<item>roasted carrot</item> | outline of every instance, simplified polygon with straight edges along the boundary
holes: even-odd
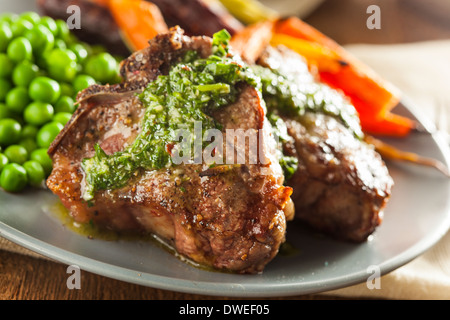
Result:
[[[358,111],[363,131],[373,134],[380,135],[400,137],[404,137],[408,135],[415,126],[415,122],[408,118],[392,113],[393,106],[398,105],[400,95],[397,92],[395,95],[390,93],[396,92],[397,89],[393,87],[388,91],[385,90],[379,91],[370,90],[373,86],[378,76],[366,77],[360,75],[359,81],[350,86],[346,83],[349,81],[354,81],[354,73],[355,72],[353,65],[346,68],[342,68],[340,71],[333,73],[327,71],[319,73],[321,80],[334,88],[342,91],[349,99]]]
[[[256,23],[245,27],[245,28],[234,34],[230,42],[230,44],[234,52],[240,55],[243,59],[245,61],[250,64],[255,62],[262,52],[270,43],[272,36],[272,32],[274,25],[274,21],[270,20],[265,21]]]
[[[320,71],[337,72],[343,67],[348,64],[346,61],[342,60],[342,56],[332,49],[319,43],[294,37],[289,35],[278,33],[274,33],[270,43],[274,46],[283,45],[300,54],[307,60],[309,65]]]
[[[288,17],[290,18],[282,19],[278,20],[274,28],[274,33],[284,34],[297,38],[306,40],[323,45],[331,49],[340,51],[342,48],[338,43],[331,39],[315,28],[300,19],[296,17]]]
[[[355,101],[357,110],[362,113],[364,108],[370,108],[369,112],[382,114],[393,109],[399,103],[401,94],[398,89],[382,79],[370,69],[357,66],[345,59],[348,65],[336,71],[331,72],[327,70],[319,70],[320,76],[322,81],[342,90],[344,94],[350,97],[358,97],[360,101]]]
[[[402,137],[406,137],[410,133],[411,129],[415,127],[415,122],[408,118],[389,112],[382,117],[375,120],[369,118],[369,116],[361,117],[361,125],[363,129],[366,133],[379,136]]]
[[[321,81],[339,90],[350,99],[359,113],[364,131],[376,132],[383,135],[393,134],[397,136],[406,136],[414,126],[413,122],[403,117],[397,116],[391,113],[392,109],[400,102],[401,96],[400,91],[387,81],[380,77],[376,72],[353,56],[336,42],[300,19],[295,17],[291,17],[286,19],[278,20],[274,27],[273,43],[284,44],[305,57],[309,64],[316,67],[319,73]]]
[[[370,144],[374,146],[375,148],[380,154],[384,159],[396,161],[402,161],[424,166],[435,168],[446,176],[450,178],[450,173],[447,167],[441,162],[435,159],[421,156],[415,153],[401,150],[386,143],[369,135],[365,135],[365,141]]]
[[[148,41],[159,33],[168,32],[168,27],[158,7],[152,3],[144,0],[108,0],[107,4],[116,22],[123,34],[124,40],[133,52],[134,51],[140,50],[148,46]]]

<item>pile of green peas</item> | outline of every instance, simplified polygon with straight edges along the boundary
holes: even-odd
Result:
[[[75,101],[78,92],[93,84],[115,83],[120,81],[118,66],[119,57],[114,57],[99,46],[92,46],[78,40],[69,30],[65,21],[52,19],[34,12],[27,12],[20,14],[0,14],[0,187],[9,192],[19,192],[28,187],[42,187],[52,168],[52,162],[47,153],[49,146],[70,119],[76,108]]]

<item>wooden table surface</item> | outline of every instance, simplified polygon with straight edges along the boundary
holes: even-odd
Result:
[[[442,7],[446,1],[435,0],[327,0],[305,20],[323,32],[342,44],[359,43],[387,44],[439,39],[450,39],[450,32],[449,7]],[[66,283],[68,277],[66,265],[48,260],[0,250],[0,299],[5,300],[64,300],[133,299],[162,300],[185,299],[189,300],[210,299],[222,300],[228,297],[205,296],[168,291],[132,284],[108,278],[81,270],[81,289],[68,289]],[[366,26],[366,21],[369,15],[365,11],[370,4],[377,4],[381,9],[381,29],[369,30]],[[279,299],[313,300],[338,298],[318,294],[284,297]]]

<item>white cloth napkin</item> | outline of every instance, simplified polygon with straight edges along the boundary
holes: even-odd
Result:
[[[395,85],[420,108],[419,112],[433,121],[437,115],[436,108],[437,104],[447,101],[447,119],[450,119],[450,40],[446,41],[433,41],[407,44],[389,45],[368,45],[362,44],[347,46],[346,48],[361,60],[370,66],[382,76]],[[429,250],[409,263],[380,278],[380,289],[369,289],[365,283],[327,292],[326,294],[337,295],[352,298],[365,297],[393,299],[436,300],[450,300],[450,230],[438,243]]]

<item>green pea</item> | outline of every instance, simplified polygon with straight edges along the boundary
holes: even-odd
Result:
[[[98,54],[106,52],[105,47],[101,45],[98,45],[94,44],[90,46],[90,55],[93,56],[98,55]]]
[[[60,68],[59,68],[55,65],[49,65],[48,69],[50,76],[56,80],[60,81],[69,82],[73,81],[79,70],[78,71],[78,66],[76,62],[72,62]]]
[[[17,14],[8,12],[7,12],[0,14],[0,22],[6,22],[10,24],[11,24],[18,20],[19,16]]]
[[[62,125],[66,125],[70,120],[72,117],[72,113],[66,112],[59,112],[55,114],[53,118],[53,121],[61,123]]]
[[[91,57],[87,61],[85,67],[85,71],[88,75],[92,76],[95,80],[104,83],[106,83],[116,78],[115,77],[118,72],[118,68],[117,63],[115,59],[110,53],[104,52]]]
[[[70,31],[68,37],[65,41],[67,45],[67,47],[69,47],[73,44],[78,42],[79,41],[77,37],[71,32]]]
[[[8,93],[12,87],[11,83],[6,79],[0,78],[0,101],[5,101],[6,97]]]
[[[37,54],[41,54],[52,49],[54,45],[54,40],[55,42],[54,36],[49,29],[42,25],[36,25],[29,31],[25,32],[24,37],[29,40],[33,48],[33,52]]]
[[[34,125],[27,124],[23,126],[21,133],[21,139],[35,139],[38,131],[38,127]]]
[[[23,147],[27,150],[28,154],[32,154],[30,153],[39,147],[38,146],[35,138],[24,138],[20,140],[18,144]]]
[[[55,38],[55,42],[54,47],[60,49],[67,49],[67,45],[65,41],[61,39],[57,38]]]
[[[119,72],[117,72],[115,76],[111,79],[109,83],[112,84],[118,84],[122,82],[123,82],[123,78],[121,76]]]
[[[22,127],[18,121],[14,119],[10,118],[0,119],[0,145],[3,146],[8,146],[13,144],[19,141],[21,135],[21,131]]]
[[[0,119],[9,118],[11,117],[11,113],[7,106],[5,105],[7,104],[1,103],[0,104]]]
[[[55,21],[57,29],[57,37],[60,39],[66,41],[64,42],[69,42],[70,40],[70,31],[68,27],[67,28],[67,23],[64,21],[59,19]]]
[[[10,27],[8,23],[0,23],[0,52],[5,52],[8,45],[13,38],[13,35]]]
[[[28,184],[34,187],[38,187],[42,185],[42,184],[45,179],[45,173],[44,169],[40,163],[38,161],[34,160],[29,160],[24,163],[23,166],[26,171],[28,180]]]
[[[28,91],[26,88],[22,87],[16,87],[12,89],[8,92],[8,93],[5,100],[7,106],[9,110],[18,114],[18,113],[22,113],[23,111],[30,101],[28,95]]]
[[[32,47],[30,42],[27,38],[23,37],[17,37],[10,42],[7,48],[7,54],[10,59],[15,62],[20,62],[24,60],[31,60],[32,58]]]
[[[59,133],[63,128],[65,126],[60,123],[55,121],[53,121],[46,124],[41,128],[38,131],[36,139],[38,147],[43,148],[48,148]]]
[[[0,173],[3,169],[9,162],[8,158],[4,154],[0,153]]]
[[[34,63],[39,67],[41,71],[40,74],[43,75],[48,75],[48,70],[47,72],[48,67],[47,63],[46,54],[49,52],[47,51],[39,55],[34,56]]]
[[[4,53],[0,53],[0,77],[5,78],[9,78],[11,75],[13,71],[14,67],[14,62],[10,59],[8,55]]]
[[[49,176],[52,170],[52,161],[50,157],[47,152],[47,148],[38,148],[32,152],[30,156],[30,160],[34,160],[40,163],[44,169],[45,175]]]
[[[75,92],[72,86],[70,84],[63,82],[60,83],[61,91],[61,96],[65,96],[72,97],[74,96]]]
[[[93,55],[93,51],[92,47],[89,43],[83,42],[81,42],[81,43],[86,50],[88,54],[88,57]]]
[[[51,63],[58,66],[59,67],[63,67],[63,66],[77,61],[77,57],[75,53],[71,50],[67,49],[56,48],[52,50],[51,51],[47,57]]]
[[[76,54],[78,63],[83,64],[86,59],[88,56],[88,51],[84,45],[80,43],[76,43],[74,44],[73,44],[69,47],[71,51],[72,51]]]
[[[49,53],[46,57],[47,61],[48,69],[50,76],[59,81],[72,82],[76,75],[78,71],[77,58],[76,54],[72,51],[68,49],[55,48],[49,52]]]
[[[61,91],[60,86],[58,82],[48,77],[41,76],[36,78],[30,83],[29,90],[29,94],[32,99],[36,101],[51,103],[55,103],[60,96]]]
[[[79,74],[81,75],[77,75],[72,83],[75,90],[75,91],[79,92],[92,85],[96,83],[95,79],[91,76],[83,74]]]
[[[33,23],[25,19],[21,19],[19,18],[11,24],[11,30],[14,38],[23,36],[23,34],[27,31],[32,29],[33,27]]]
[[[12,192],[19,192],[23,190],[27,186],[28,182],[28,178],[27,173],[23,166],[16,163],[8,163],[3,169],[0,176],[0,185],[5,191]]]
[[[36,24],[40,22],[41,18],[39,14],[37,12],[31,11],[28,11],[24,12],[19,15],[19,19],[23,19],[28,21],[32,23],[32,24]]]
[[[8,146],[4,151],[4,154],[8,159],[10,163],[15,163],[22,164],[26,161],[28,160],[28,152],[24,146],[16,144]]]
[[[38,76],[39,72],[39,67],[33,63],[29,61],[25,60],[17,65],[14,69],[12,73],[12,77],[13,83],[17,86],[28,87],[31,82],[34,78]]]
[[[48,28],[46,29],[49,29],[55,37],[58,35],[58,28],[56,23],[54,19],[48,16],[42,16],[39,23],[44,26]]]
[[[6,104],[9,110],[16,113],[22,113],[30,101],[28,94],[28,90],[24,87],[16,87],[12,89],[11,89],[7,95],[6,98]]]
[[[43,125],[48,122],[53,118],[54,113],[54,109],[52,105],[48,103],[36,101],[29,104],[25,109],[23,115],[25,122],[32,125],[39,126]]]
[[[55,113],[59,113],[63,112],[64,113],[68,113],[72,114],[75,111],[76,107],[74,103],[74,101],[70,96],[66,96],[64,95],[62,96],[61,96],[55,105],[54,110],[55,108]]]

